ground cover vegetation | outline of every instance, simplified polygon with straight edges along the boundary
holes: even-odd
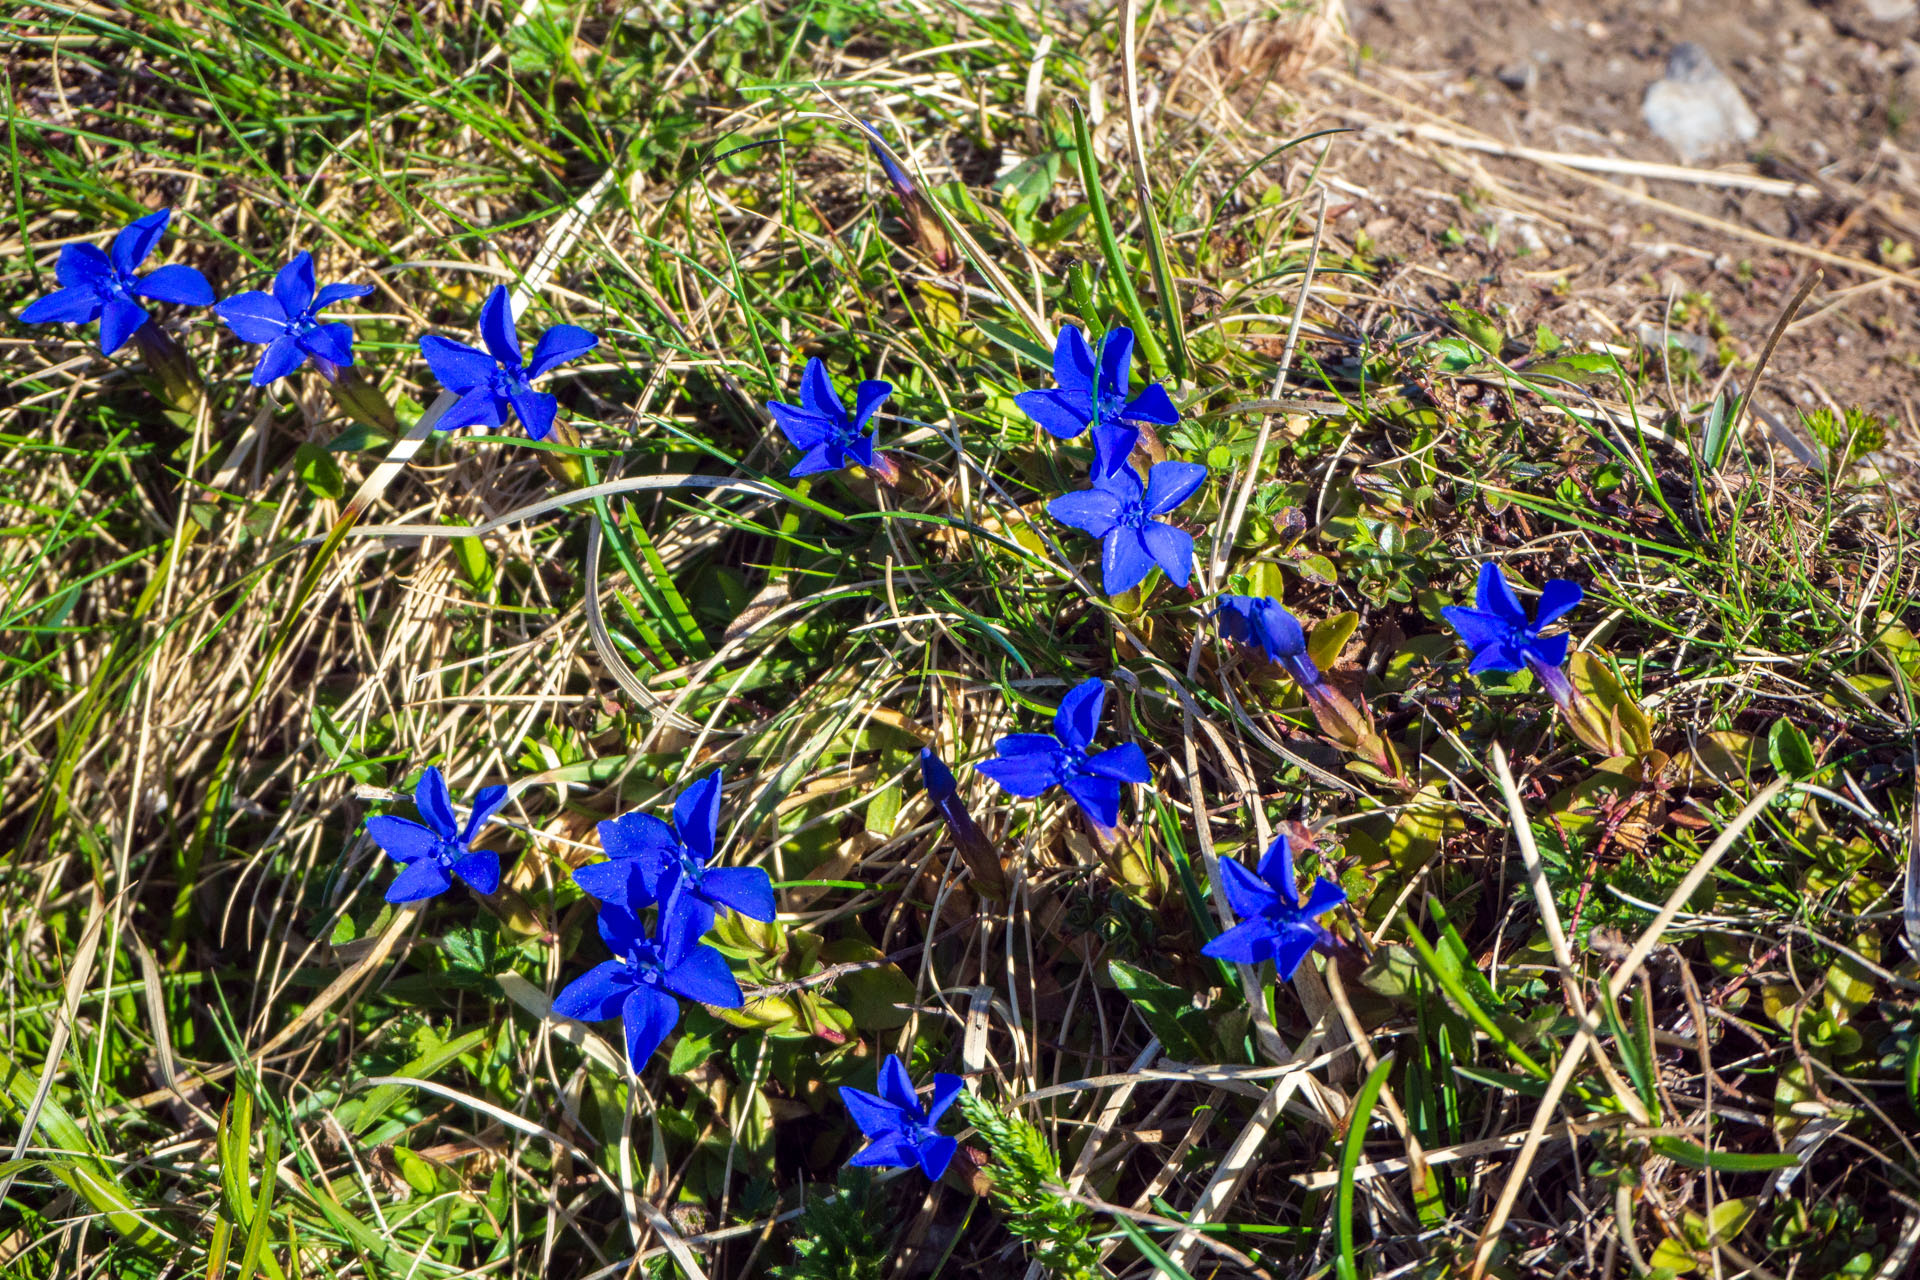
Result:
[[[1505,325],[1470,296],[1431,311],[1383,294],[1380,257],[1329,227],[1326,177],[1344,142],[1273,107],[1214,120],[1167,105],[1215,27],[1311,44],[1315,16],[872,4],[287,8],[218,3],[17,9],[6,15],[5,471],[4,1076],[0,1264],[17,1276],[911,1276],[1898,1275],[1920,1240],[1920,904],[1915,903],[1914,566],[1893,482],[1897,426],[1858,406],[1804,418],[1820,465],[1783,467],[1755,424],[1770,335],[1752,334],[1723,371]]]

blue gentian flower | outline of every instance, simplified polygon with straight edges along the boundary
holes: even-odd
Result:
[[[425,824],[386,814],[367,819],[366,830],[375,843],[404,868],[386,892],[386,901],[397,904],[426,899],[447,891],[456,877],[480,893],[491,894],[498,890],[500,875],[499,857],[494,851],[470,847],[478,832],[508,800],[508,787],[499,784],[478,791],[465,827],[458,825],[447,784],[437,767],[428,767],[414,789],[416,804]]]
[[[904,1065],[896,1055],[889,1055],[878,1070],[878,1095],[843,1085],[839,1090],[844,1104],[869,1144],[846,1162],[853,1167],[920,1167],[929,1179],[937,1180],[943,1175],[958,1149],[957,1139],[937,1133],[937,1125],[964,1086],[960,1076],[935,1072],[930,1103],[922,1108]]]
[[[1548,581],[1541,590],[1536,617],[1531,621],[1497,565],[1490,561],[1482,565],[1477,583],[1475,607],[1447,606],[1440,612],[1473,652],[1468,672],[1515,672],[1524,667],[1530,670],[1559,706],[1571,706],[1574,690],[1563,668],[1572,638],[1566,633],[1544,638],[1540,632],[1578,605],[1585,594],[1579,584],[1561,578]]]
[[[730,907],[749,919],[770,923],[776,916],[776,900],[769,873],[758,867],[708,867],[715,845],[723,777],[718,770],[688,787],[675,801],[673,824],[639,810],[597,825],[608,860],[577,868],[572,877],[582,889],[603,902],[635,912],[666,901],[677,891],[712,908]]]
[[[166,265],[142,276],[134,271],[154,250],[170,218],[170,209],[161,209],[136,220],[117,233],[107,253],[87,242],[64,245],[56,265],[56,278],[63,287],[29,304],[20,314],[21,321],[32,324],[100,322],[99,343],[102,354],[114,354],[150,319],[139,299],[203,307],[214,302],[213,290],[199,271],[183,264]]]
[[[1073,491],[1051,501],[1046,509],[1058,520],[1103,541],[1102,568],[1103,588],[1110,596],[1130,590],[1146,578],[1157,563],[1181,589],[1188,585],[1194,544],[1191,535],[1155,518],[1173,512],[1203,484],[1208,468],[1198,463],[1170,461],[1153,465],[1144,491],[1137,473],[1128,464],[1094,480],[1092,488]]]
[[[1079,327],[1068,324],[1061,329],[1053,355],[1055,388],[1023,392],[1015,397],[1016,404],[1033,421],[1058,438],[1075,438],[1092,427],[1095,450],[1094,478],[1098,479],[1124,467],[1139,437],[1139,422],[1165,427],[1179,422],[1179,416],[1162,384],[1152,382],[1140,395],[1129,400],[1131,358],[1136,336],[1130,327],[1117,327],[1108,332],[1101,351],[1097,376],[1093,354]]]
[[[510,412],[518,417],[532,440],[545,440],[557,416],[557,398],[531,389],[531,382],[558,365],[586,354],[598,345],[598,337],[583,328],[569,324],[554,325],[538,341],[529,360],[523,364],[507,289],[496,285],[482,305],[479,328],[486,351],[432,334],[419,339],[419,349],[441,385],[462,397],[436,424],[437,430],[450,431],[473,426],[502,427]]]
[[[958,794],[957,783],[952,771],[932,748],[922,748],[919,759],[924,786],[957,843],[983,845],[987,843]]]
[[[1302,689],[1311,690],[1323,686],[1326,680],[1309,654],[1306,635],[1298,619],[1273,598],[1223,594],[1218,601],[1217,615],[1220,632],[1229,639],[1260,648],[1270,661],[1280,663]]]
[[[353,331],[346,322],[319,320],[319,312],[334,303],[373,293],[372,285],[333,284],[317,289],[312,255],[304,250],[276,274],[270,292],[248,291],[223,300],[213,306],[216,313],[243,342],[266,345],[252,376],[252,385],[265,386],[296,371],[308,358],[330,383],[337,377],[339,369],[353,365]]]
[[[613,955],[567,986],[555,998],[552,1008],[557,1016],[587,1022],[605,1021],[618,1016],[623,1020],[629,1063],[637,1073],[678,1023],[680,1010],[678,995],[720,1008],[740,1008],[745,999],[722,953],[699,940],[713,922],[713,909],[704,902],[676,893],[662,906],[652,935],[634,914],[615,906],[602,907],[597,921],[600,934]]]
[[[1117,826],[1121,783],[1149,783],[1152,777],[1144,752],[1137,744],[1127,743],[1089,756],[1088,752],[1099,724],[1105,693],[1105,683],[1096,676],[1066,694],[1055,714],[1053,734],[1012,734],[1001,737],[996,744],[997,757],[975,767],[1012,795],[1027,798],[1037,797],[1057,786],[1062,786],[1097,826],[1108,829]]]
[[[893,463],[874,449],[874,437],[865,431],[870,419],[894,388],[883,380],[862,380],[855,390],[855,411],[850,418],[820,358],[810,358],[801,377],[801,405],[769,400],[765,406],[793,445],[803,453],[789,473],[792,478],[837,470],[856,463],[884,476],[892,472]]]
[[[1298,896],[1290,843],[1284,834],[1273,840],[1255,873],[1234,859],[1219,862],[1224,892],[1240,922],[1204,946],[1203,955],[1248,965],[1272,959],[1281,980],[1291,979],[1313,947],[1331,942],[1331,935],[1316,919],[1344,903],[1348,896],[1339,885],[1323,877],[1317,878],[1305,903]]]

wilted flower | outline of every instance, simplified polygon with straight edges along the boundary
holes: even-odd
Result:
[[[1543,638],[1541,631],[1577,606],[1583,598],[1583,588],[1568,579],[1549,580],[1541,590],[1536,617],[1531,621],[1495,562],[1482,564],[1477,583],[1475,607],[1449,606],[1442,609],[1442,614],[1473,652],[1468,671],[1474,674],[1490,671],[1514,672],[1527,667],[1559,706],[1569,708],[1575,692],[1563,668],[1572,638],[1565,633]]]
[[[243,342],[266,345],[252,376],[253,385],[264,386],[290,374],[309,358],[331,383],[341,368],[353,365],[353,331],[345,321],[320,321],[318,313],[329,305],[373,293],[372,285],[334,284],[317,289],[312,255],[304,250],[276,274],[271,292],[249,291],[218,302],[213,310]]]
[[[662,906],[652,935],[632,912],[613,906],[602,907],[597,921],[600,934],[613,955],[567,986],[556,996],[552,1008],[557,1016],[587,1022],[603,1021],[618,1016],[623,1020],[629,1063],[637,1073],[677,1024],[681,1013],[677,995],[720,1008],[740,1008],[745,999],[721,952],[699,940],[714,921],[711,906],[676,893]]]
[[[435,335],[421,337],[418,348],[442,386],[461,397],[436,424],[437,430],[450,431],[473,426],[502,427],[510,412],[520,418],[531,440],[545,440],[557,416],[557,399],[553,395],[532,390],[531,382],[558,365],[586,354],[599,344],[596,335],[571,324],[554,325],[537,342],[530,360],[523,365],[508,293],[504,286],[495,286],[483,304],[479,324],[486,351]]]
[[[866,430],[869,420],[894,388],[883,380],[862,380],[856,388],[854,414],[850,419],[820,358],[810,358],[801,377],[801,405],[769,400],[765,406],[788,438],[804,454],[788,474],[795,478],[839,469],[857,463],[890,482],[898,476],[892,461],[874,449],[874,438]]]
[[[889,1055],[878,1070],[878,1095],[843,1085],[839,1094],[869,1144],[847,1161],[850,1167],[920,1167],[929,1179],[940,1179],[959,1147],[956,1139],[937,1133],[937,1125],[964,1085],[959,1076],[935,1072],[930,1103],[922,1108],[905,1067],[897,1056]]]
[[[1198,463],[1170,461],[1153,465],[1144,490],[1133,468],[1124,464],[1110,474],[1096,478],[1091,488],[1067,493],[1047,504],[1053,518],[1103,540],[1102,575],[1104,590],[1111,596],[1131,589],[1145,579],[1157,563],[1179,588],[1188,586],[1194,542],[1189,534],[1154,517],[1168,514],[1185,502],[1204,482],[1208,468]]]
[[[1255,873],[1236,860],[1224,859],[1219,863],[1224,893],[1241,921],[1202,948],[1207,956],[1250,965],[1272,959],[1281,980],[1291,979],[1313,947],[1330,942],[1331,936],[1316,918],[1346,902],[1346,892],[1329,879],[1317,878],[1305,903],[1298,896],[1290,843],[1284,834],[1271,843]]]
[[[479,790],[464,828],[456,820],[448,787],[437,767],[427,767],[415,787],[415,801],[426,825],[387,814],[367,819],[366,830],[377,845],[404,868],[384,895],[389,903],[405,903],[433,897],[449,889],[455,877],[483,894],[492,894],[499,888],[500,868],[497,852],[470,847],[480,830],[508,800],[508,787],[499,784]]]
[[[1110,829],[1117,826],[1121,783],[1149,783],[1152,777],[1143,750],[1131,742],[1091,755],[1087,754],[1098,727],[1105,694],[1105,683],[1097,677],[1084,682],[1067,694],[1054,714],[1055,734],[1014,734],[1001,737],[995,746],[999,756],[975,767],[1012,795],[1027,798],[1040,796],[1056,786],[1062,786],[1097,826]]]
[[[1123,468],[1137,441],[1140,422],[1164,427],[1179,422],[1178,414],[1161,383],[1151,383],[1140,395],[1129,400],[1131,356],[1136,337],[1129,327],[1116,327],[1107,334],[1096,375],[1094,356],[1078,326],[1065,325],[1057,338],[1053,358],[1056,387],[1050,389],[1027,391],[1015,396],[1015,402],[1029,418],[1058,438],[1075,438],[1092,427],[1095,450],[1094,478],[1103,477]]]
[[[154,250],[170,218],[170,209],[162,209],[139,218],[117,233],[107,253],[90,243],[80,242],[64,245],[55,268],[56,279],[63,287],[33,302],[19,313],[23,323],[82,323],[99,318],[99,348],[104,355],[116,353],[150,318],[140,299],[202,307],[214,302],[213,290],[199,271],[183,264],[166,265],[142,276],[134,271]]]
[[[603,902],[634,912],[669,901],[676,892],[712,907],[729,907],[750,919],[770,923],[776,916],[776,899],[769,874],[759,867],[708,867],[714,852],[722,787],[722,773],[717,770],[689,786],[675,801],[673,824],[639,810],[597,825],[608,860],[577,868],[572,877],[582,889]]]

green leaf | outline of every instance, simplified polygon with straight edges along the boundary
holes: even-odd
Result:
[[[1206,1015],[1193,1005],[1191,993],[1167,983],[1149,973],[1118,960],[1111,960],[1108,967],[1110,978],[1140,1014],[1169,1056],[1188,1062],[1209,1061],[1207,1048],[1213,1042]]]
[[[301,444],[296,451],[293,470],[311,492],[320,497],[337,501],[344,493],[344,477],[338,464],[325,447],[310,441]]]
[[[395,1145],[390,1150],[401,1175],[412,1189],[424,1195],[434,1194],[438,1188],[438,1179],[432,1166],[408,1148]]]
[[[1779,774],[1786,777],[1800,779],[1811,777],[1818,767],[1817,756],[1805,733],[1787,717],[1780,717],[1770,728],[1767,739],[1768,760]]]
[[[1655,1151],[1679,1163],[1698,1169],[1711,1169],[1718,1172],[1759,1172],[1795,1168],[1801,1163],[1799,1157],[1788,1153],[1738,1153],[1708,1150],[1699,1144],[1683,1138],[1668,1135],[1649,1138],[1649,1145]]]
[[[1345,611],[1323,620],[1314,627],[1308,641],[1308,652],[1315,665],[1324,671],[1333,668],[1341,652],[1357,629],[1359,619],[1356,612]]]

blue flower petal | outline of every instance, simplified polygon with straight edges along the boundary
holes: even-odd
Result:
[[[1222,859],[1219,864],[1222,890],[1237,916],[1244,918],[1262,917],[1278,909],[1281,903],[1271,884],[1237,860]]]
[[[376,291],[373,285],[338,283],[325,286],[319,289],[310,306],[310,310],[316,313],[337,302],[366,296]]]
[[[433,852],[438,840],[435,833],[421,824],[392,815],[381,815],[369,818],[366,823],[366,832],[381,849],[398,863],[410,863]]]
[[[740,1008],[744,1003],[744,996],[722,953],[710,946],[698,945],[678,964],[661,975],[663,985],[682,995],[708,1005],[723,1008]]]
[[[1006,793],[1023,798],[1033,798],[1044,794],[1060,782],[1061,774],[1060,762],[1066,753],[1055,745],[1057,754],[1032,753],[1014,755],[983,761],[975,766],[977,772],[996,782]]]
[[[922,1119],[924,1115],[920,1107],[913,1084],[904,1064],[897,1055],[889,1054],[877,1071],[877,1087],[879,1096],[902,1111],[906,1117],[916,1120]]]
[[[1568,634],[1562,633],[1555,636],[1535,639],[1523,650],[1523,656],[1532,662],[1549,667],[1559,667],[1563,665],[1568,655],[1572,637]]]
[[[1579,584],[1565,579],[1552,579],[1543,586],[1537,606],[1537,614],[1533,625],[1536,630],[1547,627],[1578,605],[1584,597],[1584,590]]]
[[[1441,609],[1442,617],[1459,635],[1469,648],[1477,653],[1490,647],[1505,645],[1512,629],[1507,622],[1498,616],[1475,609],[1462,606],[1446,606]]]
[[[936,1125],[964,1088],[961,1076],[948,1073],[936,1073],[933,1077],[933,1089],[931,1098],[927,1106],[925,1123],[929,1126]]]
[[[1481,566],[1476,586],[1476,606],[1481,612],[1492,615],[1515,627],[1525,627],[1529,623],[1523,608],[1495,562],[1487,561]]]
[[[864,1136],[873,1138],[900,1132],[908,1118],[899,1106],[872,1093],[849,1086],[840,1086],[839,1094],[851,1117]]]
[[[331,322],[319,325],[300,334],[296,340],[306,353],[339,367],[350,366],[353,362],[353,329],[346,322]]]
[[[790,479],[842,469],[844,464],[840,452],[833,441],[828,440],[807,451],[789,472]]]
[[[1047,508],[1050,515],[1061,523],[1081,530],[1096,538],[1103,538],[1117,526],[1124,509],[1122,501],[1106,490],[1097,487],[1067,493],[1050,501]]]
[[[447,871],[436,858],[420,858],[406,865],[386,891],[385,900],[393,904],[413,902],[436,896],[451,887],[452,881]]]
[[[1140,437],[1140,432],[1132,427],[1103,420],[1093,423],[1094,459],[1090,478],[1097,482],[1124,472],[1128,477],[1135,474],[1129,463]]]
[[[183,264],[173,264],[160,267],[137,280],[132,289],[133,294],[156,301],[189,306],[208,306],[214,302],[214,294],[210,285],[199,270]]]
[[[428,766],[416,783],[415,794],[416,805],[429,826],[445,840],[458,840],[460,832],[452,806],[451,795],[443,776],[436,766]]]
[[[99,346],[103,354],[112,354],[120,349],[148,319],[148,312],[131,298],[118,297],[108,300],[103,308],[100,321]]]
[[[501,872],[499,858],[497,852],[482,849],[472,851],[454,862],[451,869],[453,874],[481,894],[489,895],[498,891]]]
[[[1257,874],[1277,895],[1281,902],[1294,909],[1299,906],[1297,879],[1289,837],[1280,833],[1270,844],[1259,864]]]
[[[212,310],[243,342],[255,344],[267,343],[283,335],[288,328],[289,318],[277,300],[267,293],[260,291],[247,291],[217,302]]]
[[[588,864],[573,870],[571,878],[581,890],[600,902],[636,912],[654,904],[655,900],[649,890],[647,878],[638,865],[630,860],[609,859]]]
[[[1199,463],[1176,461],[1166,461],[1154,465],[1151,469],[1142,502],[1148,515],[1158,516],[1168,514],[1183,504],[1204,482],[1209,468]]]
[[[801,401],[804,408],[831,423],[837,434],[846,431],[849,425],[844,408],[822,361],[817,357],[811,357],[805,367],[801,382]]]
[[[1124,743],[1094,755],[1087,759],[1083,767],[1085,773],[1126,783],[1143,784],[1152,782],[1152,774],[1143,750],[1137,743]]]
[[[538,377],[560,364],[579,358],[596,348],[599,342],[598,337],[586,329],[570,324],[558,324],[548,329],[536,344],[527,368],[527,377]]]
[[[1283,928],[1276,935],[1272,958],[1275,964],[1277,977],[1283,981],[1291,980],[1320,940],[1318,930],[1297,925]]]
[[[1093,414],[1092,400],[1083,394],[1078,396],[1059,389],[1023,391],[1014,397],[1016,406],[1031,420],[1055,437],[1066,439],[1074,438],[1086,431]]]
[[[918,1163],[928,1178],[937,1181],[942,1177],[957,1151],[958,1144],[956,1139],[945,1135],[935,1135],[925,1140],[917,1150]]]
[[[496,362],[485,353],[471,346],[436,335],[426,335],[418,340],[419,350],[437,379],[446,389],[458,393],[489,385],[496,370]]]
[[[679,1004],[673,997],[655,988],[640,986],[630,992],[623,1003],[621,1014],[626,1038],[629,1064],[636,1073],[643,1069],[647,1062],[678,1023],[680,1014]]]
[[[849,1167],[909,1168],[918,1163],[918,1153],[912,1144],[902,1132],[890,1131],[872,1140],[870,1144],[848,1160]]]
[[[1082,775],[1067,778],[1062,785],[1069,795],[1095,824],[1103,828],[1112,828],[1117,825],[1121,795],[1119,782],[1103,777]]]
[[[487,385],[479,385],[461,394],[459,400],[434,424],[437,431],[452,431],[478,426],[494,429],[503,426],[502,399],[494,394]]]
[[[61,288],[33,302],[21,311],[19,318],[22,322],[32,324],[61,323],[83,323],[94,319],[101,311],[103,304],[98,294],[91,286],[81,285]]]
[[[1302,908],[1303,914],[1309,917],[1316,917],[1338,908],[1348,900],[1348,895],[1338,884],[1324,877],[1317,877],[1307,900]]]
[[[1262,917],[1253,917],[1243,921],[1206,944],[1202,949],[1203,955],[1236,963],[1253,964],[1272,958],[1275,948],[1277,930],[1272,922]]]
[[[510,797],[509,787],[502,785],[494,785],[483,788],[474,796],[469,817],[461,837],[463,843],[471,843],[480,831],[508,801]]]
[[[1177,587],[1184,588],[1189,584],[1194,546],[1192,536],[1166,523],[1155,521],[1147,523],[1140,531],[1140,539],[1150,555]]]
[[[863,433],[869,421],[882,403],[890,396],[893,390],[892,384],[881,380],[863,380],[857,385],[855,397],[856,402],[851,427],[853,433]]]
[[[56,263],[55,277],[62,286],[95,288],[115,275],[112,263],[106,253],[91,243],[77,242],[63,247]]]
[[[702,885],[704,893],[711,901],[731,908],[746,918],[762,922],[772,922],[777,914],[777,902],[770,877],[765,869],[757,867],[713,868],[705,873]]]
[[[603,848],[610,857],[618,859],[649,858],[654,865],[663,864],[669,857],[677,855],[679,842],[670,826],[662,820],[646,812],[634,811],[614,819],[597,823],[597,829]]]
[[[1104,540],[1102,559],[1103,588],[1108,595],[1116,595],[1138,586],[1149,574],[1154,566],[1154,559],[1150,549],[1143,540],[1140,531],[1126,526],[1118,526],[1109,531]]]
[[[516,389],[508,392],[508,397],[529,438],[536,441],[544,440],[550,432],[557,415],[557,397],[547,393]]]
[[[1131,327],[1119,326],[1109,331],[1101,347],[1098,392],[1100,397],[1125,397],[1130,385],[1130,371],[1135,335]]]
[[[496,285],[483,303],[480,315],[480,334],[487,351],[502,365],[509,368],[518,368],[522,363],[509,293],[504,285]]]
[[[152,253],[163,233],[170,217],[170,209],[160,209],[135,220],[116,234],[111,246],[110,260],[114,269],[120,274],[130,276],[141,263]]]
[[[623,960],[615,959],[602,962],[572,982],[553,998],[552,1011],[556,1017],[585,1022],[600,1022],[618,1016],[621,1006],[633,987],[632,976]]]
[[[315,270],[311,253],[303,250],[277,272],[271,286],[271,292],[289,317],[303,316],[313,301],[316,290]]]
[[[1123,419],[1165,426],[1178,424],[1179,415],[1162,383],[1155,382],[1147,386],[1143,392],[1125,405],[1120,414]]]
[[[674,827],[680,841],[695,858],[703,863],[710,860],[714,852],[723,784],[722,771],[718,769],[689,785],[676,799],[674,805]]]
[[[1068,747],[1085,750],[1097,732],[1103,708],[1106,686],[1102,679],[1094,677],[1084,681],[1066,694],[1057,708],[1053,721],[1056,738]]]
[[[1096,371],[1093,353],[1080,329],[1073,325],[1065,325],[1057,338],[1053,356],[1054,379],[1059,390],[1087,403],[1088,407],[1085,417],[1091,418]]]
[[[803,451],[813,450],[836,436],[836,426],[821,416],[799,406],[777,401],[767,401],[765,407],[791,443]]]
[[[596,914],[596,928],[608,949],[616,955],[623,955],[647,940],[647,933],[635,914],[615,905],[607,904]]]
[[[1469,674],[1478,675],[1488,672],[1517,672],[1525,666],[1525,660],[1521,653],[1505,642],[1501,642],[1476,652],[1468,667]]]
[[[263,386],[270,384],[296,371],[307,359],[307,353],[293,337],[284,333],[269,342],[259,358],[251,379],[252,385]]]

